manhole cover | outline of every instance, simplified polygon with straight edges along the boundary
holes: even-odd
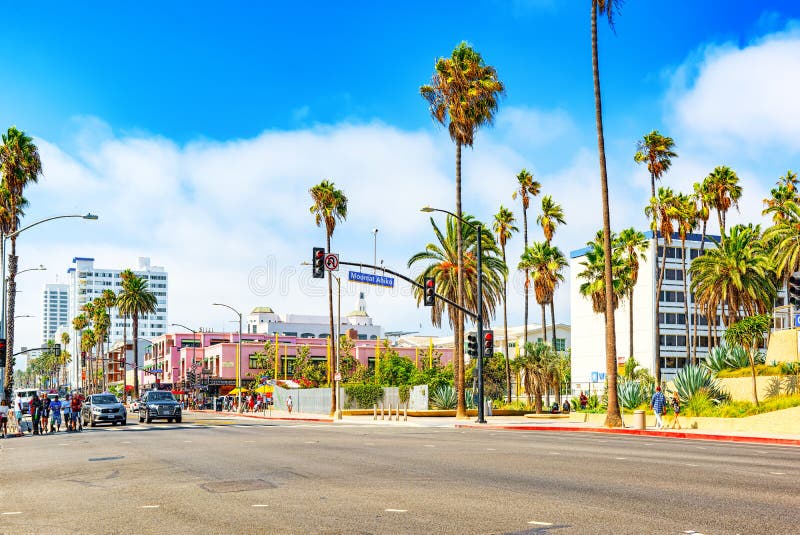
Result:
[[[260,479],[253,479],[251,480],[219,481],[215,482],[211,482],[200,485],[200,487],[209,492],[214,493],[227,493],[260,490],[276,488],[276,484]]]

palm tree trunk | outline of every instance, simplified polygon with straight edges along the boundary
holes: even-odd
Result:
[[[332,288],[332,281],[333,279],[332,272],[328,271],[328,276],[329,320],[331,349],[335,351],[336,347],[332,344],[339,344],[334,327],[333,305]],[[330,380],[331,398],[330,416],[334,416],[336,409],[336,398],[337,394],[336,389],[336,381]],[[327,252],[331,254],[331,232],[326,232],[326,238]],[[328,369],[328,375],[333,379],[333,373],[332,375]]]
[[[603,221],[604,274],[606,310],[608,310],[613,302],[613,283],[611,263],[610,214],[608,192],[608,183],[604,142],[598,52],[597,29],[597,0],[593,0],[591,4],[591,36],[595,110],[597,131],[601,184]],[[617,395],[617,370],[615,320],[615,315],[612,308],[606,315],[605,333],[606,337],[606,363],[608,383],[608,401],[605,425],[609,427],[620,427],[622,424]]]
[[[127,402],[127,318],[125,314],[122,314],[123,326],[123,334],[122,357],[123,389],[123,402]]]
[[[663,251],[657,284],[655,305],[655,362],[654,373],[656,380],[656,384],[661,384],[660,340],[660,293],[662,288],[664,275],[666,267],[666,260],[667,254],[666,252],[668,247],[666,239],[664,239]],[[658,251],[658,236],[659,234],[656,230],[656,251]]]
[[[701,238],[700,254],[702,255],[704,251],[707,226],[707,219],[705,219],[704,221],[703,219],[703,224]]]
[[[456,142],[456,219],[457,241],[457,295],[459,307],[464,307],[463,247],[461,188],[461,155],[462,149],[461,142]],[[464,349],[463,345],[464,323],[464,314],[458,310],[455,333],[456,337],[455,355],[456,357],[455,366],[457,401],[456,418],[466,418],[464,370]]]
[[[725,227],[725,216],[724,212],[718,209],[717,211],[718,213],[718,218],[720,230],[721,244],[724,243]]]
[[[504,328],[505,363],[505,368],[507,392],[507,401],[509,404],[512,402],[510,354],[509,347],[507,321],[507,276],[505,276],[503,283],[503,306]],[[506,264],[506,259],[505,246],[503,246],[502,251],[503,263]]]
[[[634,291],[632,287],[629,291],[629,358],[634,358],[634,344],[633,325],[634,321],[633,304],[633,297]]]
[[[686,345],[686,353],[687,363],[689,363],[691,356],[690,324],[689,305],[690,296],[687,285],[686,274],[686,249],[685,240],[682,240],[682,271],[684,295],[685,327]]]
[[[542,321],[542,339],[545,344],[547,343],[546,320],[546,310],[545,303],[541,303]]]
[[[536,414],[542,414],[542,399],[541,386],[537,384],[534,389],[534,408]]]
[[[525,275],[524,298],[524,315],[523,338],[523,350],[524,350],[528,341],[529,304],[529,268],[524,270]],[[523,225],[524,247],[526,251],[528,245],[528,236],[527,211],[523,202]]]
[[[554,311],[554,294],[550,300],[551,326],[551,331],[552,335],[551,339],[553,348],[556,349],[556,329]]]
[[[138,347],[138,312],[132,312],[132,331],[134,366],[134,385],[133,398],[139,398],[139,370]]]
[[[13,370],[14,360],[13,356],[14,350],[14,334],[15,322],[14,318],[15,310],[16,284],[15,278],[17,270],[16,241],[16,237],[11,237],[11,252],[8,258],[8,263],[9,269],[7,290],[6,333],[6,360],[4,386],[5,399],[11,400],[14,384]]]

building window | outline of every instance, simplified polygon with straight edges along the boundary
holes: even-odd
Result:
[[[660,345],[663,347],[686,347],[686,335],[674,335],[668,334],[666,335],[660,335]]]
[[[673,281],[683,281],[683,274],[682,270],[678,269],[666,269],[664,273],[664,280]],[[660,268],[658,273],[660,274]]]
[[[358,340],[367,340],[368,338],[369,337],[365,334],[359,334],[358,336]]]
[[[666,258],[669,259],[678,259],[678,260],[682,259],[682,249],[677,247],[667,247],[666,252]],[[664,247],[659,245],[658,250],[658,255],[660,259],[664,256]]]
[[[556,338],[555,343],[555,349],[558,351],[565,351],[566,349],[566,340],[563,338]]]
[[[685,295],[684,292],[680,291],[662,290],[660,294],[660,301],[667,303],[683,303],[685,299]]]

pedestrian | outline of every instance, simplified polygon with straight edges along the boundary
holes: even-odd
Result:
[[[65,398],[63,405],[63,418],[66,430],[66,431],[70,431],[71,415],[71,400],[72,396],[68,393]]]
[[[56,432],[60,432],[60,427],[62,422],[61,417],[62,403],[60,400],[58,395],[55,395],[54,399],[50,403],[51,418],[50,419],[50,433]]]
[[[2,438],[6,438],[7,432],[7,428],[9,416],[9,406],[7,400],[3,400],[0,403],[0,435]]]
[[[32,433],[34,435],[40,435],[40,430],[39,426],[41,419],[41,411],[42,403],[38,395],[39,394],[34,393],[31,397],[29,401],[29,413],[31,417]]]
[[[286,402],[287,409],[290,414],[292,413],[292,411],[293,403],[291,394],[289,395],[288,396]]]
[[[253,414],[254,410],[255,400],[253,394],[248,395],[248,411]]]
[[[579,401],[581,409],[584,410],[586,409],[588,403],[588,399],[584,392],[582,390],[579,397]]]
[[[562,413],[569,413],[571,408],[570,405],[569,401],[565,399],[562,406]]]
[[[666,400],[660,386],[656,386],[656,391],[652,397],[650,407],[654,412],[656,420],[656,429],[663,429],[664,425],[662,417],[666,412]]]
[[[82,422],[80,418],[80,415],[82,407],[82,400],[80,394],[76,394],[72,396],[71,405],[71,419],[70,426],[72,431],[81,430],[82,432]]]
[[[673,391],[673,397],[671,403],[673,411],[673,420],[671,426],[673,430],[677,424],[677,429],[682,429],[679,420],[679,416],[681,408],[679,396],[677,391]]]
[[[40,434],[47,434],[50,412],[50,405],[51,401],[46,393],[42,393],[41,396],[42,407],[41,408],[41,415]]]
[[[16,420],[18,429],[18,433],[20,436],[24,435],[22,423],[23,419],[23,408],[21,395],[18,391],[17,396],[14,400],[14,417]]]

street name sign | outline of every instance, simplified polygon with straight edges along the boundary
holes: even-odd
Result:
[[[392,288],[394,287],[394,278],[383,276],[382,275],[365,273],[361,272],[349,271],[348,278],[349,281],[358,282]]]

